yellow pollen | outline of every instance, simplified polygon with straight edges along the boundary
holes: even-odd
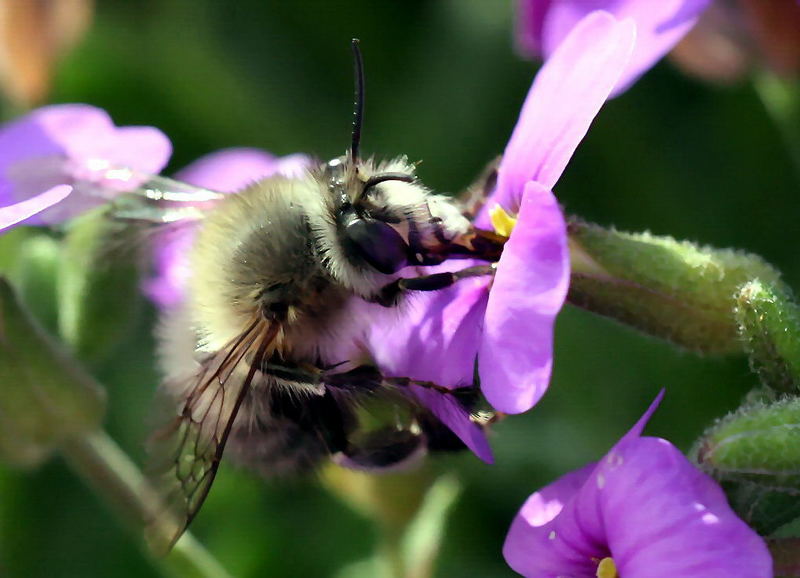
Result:
[[[489,216],[492,224],[497,234],[506,237],[510,237],[512,231],[517,221],[517,219],[504,210],[498,203],[489,211]]]
[[[607,557],[602,559],[598,565],[596,575],[597,578],[619,578],[619,574],[617,572],[616,565],[611,557]]]

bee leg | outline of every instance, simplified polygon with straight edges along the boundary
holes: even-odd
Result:
[[[481,209],[485,203],[486,198],[490,195],[496,186],[497,180],[498,168],[502,157],[498,156],[489,163],[483,170],[476,180],[464,191],[456,196],[457,200],[461,206],[462,214],[470,219],[474,218]]]
[[[262,364],[261,371],[266,374],[278,380],[284,385],[295,391],[302,391],[313,394],[322,395],[325,393],[325,388],[322,378],[325,371],[314,365],[307,363],[296,363],[273,356]]]
[[[411,393],[410,386],[416,386],[431,390],[449,399],[453,411],[463,412],[465,418],[482,427],[486,421],[471,413],[479,401],[478,388],[471,386],[450,389],[428,381],[415,380],[407,377],[385,377],[375,366],[363,365],[346,372],[328,374],[324,379],[330,389],[344,394],[344,399],[357,400],[360,394],[368,393],[372,397],[385,394],[395,403],[401,403],[412,410],[413,420],[400,428],[396,425],[365,432],[356,429],[348,436],[347,443],[343,450],[334,456],[334,460],[341,465],[352,468],[369,470],[402,468],[413,463],[427,452],[448,452],[465,450],[466,446],[451,429],[437,417]]]
[[[400,278],[382,287],[379,293],[373,297],[373,301],[386,307],[395,306],[401,295],[409,291],[434,291],[446,288],[463,279],[478,276],[493,275],[496,269],[495,263],[487,265],[480,265],[463,269],[458,271],[438,273],[412,278]]]

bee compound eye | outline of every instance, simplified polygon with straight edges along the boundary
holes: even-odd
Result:
[[[385,274],[390,274],[396,272],[407,264],[408,246],[399,233],[388,224],[378,220],[357,218],[348,223],[344,230],[345,238],[349,248],[376,270]]]

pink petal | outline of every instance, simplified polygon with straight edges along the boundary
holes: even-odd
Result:
[[[65,198],[72,192],[72,188],[68,185],[60,185],[27,200],[5,207],[0,207],[0,232],[37,214],[43,210],[61,201]]]
[[[565,300],[569,282],[570,269],[565,222],[559,206],[551,191],[539,183],[530,182],[526,185],[517,223],[500,259],[488,302],[478,356],[481,386],[487,400],[495,409],[507,413],[519,413],[530,409],[541,397],[548,387],[552,368],[553,344],[553,330],[555,319]]]
[[[595,482],[604,481],[602,487],[597,483],[587,483],[586,490],[594,494],[597,506],[602,512],[608,544],[621,576],[679,576],[687,578],[766,578],[772,576],[772,561],[764,541],[732,511],[722,490],[711,478],[698,470],[668,441],[657,438],[638,438],[619,446],[605,458],[594,475]]]
[[[487,209],[497,203],[511,213],[516,213],[526,183],[535,180],[547,188],[552,189],[629,60],[635,37],[635,29],[631,21],[619,22],[605,12],[594,12],[582,20],[562,43],[538,73],[527,96],[518,121],[506,148],[499,168],[496,192],[487,204]],[[478,227],[487,228],[489,224],[488,214],[484,210],[477,220]]]
[[[182,303],[185,298],[187,284],[190,277],[189,256],[197,231],[198,223],[188,223],[165,229],[160,233],[154,251],[154,274],[141,282],[141,291],[161,309],[167,309],[175,307]]]
[[[614,95],[622,92],[674,47],[694,25],[699,17],[709,4],[711,0],[659,0],[655,2],[638,0],[547,0],[547,14],[542,19],[540,38],[543,55],[547,58],[557,50],[559,45],[582,18],[594,10],[605,10],[620,20],[630,18],[635,22],[637,33],[636,44],[630,60],[614,91]]]
[[[410,294],[402,308],[384,309],[376,312],[370,325],[365,344],[377,366],[387,375],[434,382],[445,387],[467,386],[473,383],[475,363],[488,294],[488,278],[478,277],[459,281],[455,286],[437,292]],[[468,261],[452,261],[437,267],[424,268],[425,274],[468,267],[476,263]]]
[[[175,178],[197,186],[223,192],[235,192],[260,179],[279,173],[290,177],[299,176],[312,162],[306,155],[296,154],[280,158],[258,149],[248,148],[232,148],[218,151],[200,158],[178,172]]]
[[[439,393],[431,389],[413,384],[410,388],[413,395],[424,405],[462,441],[478,457],[489,464],[493,463],[493,455],[484,431],[481,427],[471,421],[469,415],[456,401],[451,395]]]
[[[592,558],[602,554],[602,548],[594,548],[580,541],[569,543],[554,539],[555,526],[554,521],[561,513],[566,505],[570,503],[597,466],[592,463],[578,470],[568,473],[539,491],[531,495],[514,518],[503,547],[503,554],[506,561],[512,569],[525,576],[594,575]]]
[[[539,58],[542,54],[542,31],[552,4],[558,0],[515,0],[515,37],[517,48],[522,55],[531,58]]]

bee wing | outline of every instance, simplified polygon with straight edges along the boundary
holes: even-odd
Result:
[[[112,201],[110,211],[113,218],[126,221],[135,221],[159,224],[193,221],[203,218],[205,211],[225,196],[224,194],[157,175],[139,175],[137,180],[142,183],[135,188]]]
[[[204,361],[198,374],[186,383],[177,414],[169,423],[154,434],[150,444],[150,475],[159,498],[157,506],[146,521],[146,540],[155,552],[165,554],[180,537],[201,507],[215,478],[226,442],[239,409],[255,375],[279,329],[279,324],[257,320],[243,333],[224,348]],[[247,370],[239,366],[249,353],[254,353]]]

